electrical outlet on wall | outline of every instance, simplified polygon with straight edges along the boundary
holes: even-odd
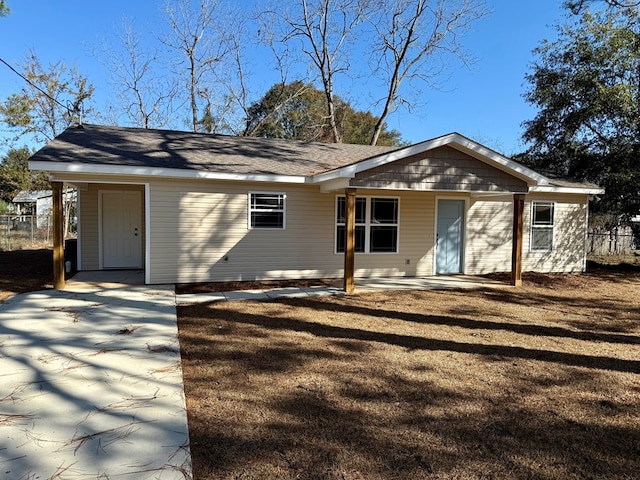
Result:
[[[405,265],[410,265],[410,259],[405,259]]]

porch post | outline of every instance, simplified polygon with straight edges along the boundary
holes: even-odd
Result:
[[[344,264],[344,291],[351,294],[355,288],[354,282],[355,260],[355,203],[356,189],[350,188],[345,188],[345,235],[346,239],[345,243]]]
[[[63,208],[63,182],[52,182],[52,193],[53,239],[53,266],[54,270],[53,275],[55,289],[61,289],[65,287],[64,247],[63,228],[64,223]]]
[[[514,194],[513,234],[512,249],[512,260],[511,283],[514,286],[522,286],[522,261],[524,213],[524,208],[525,196],[522,194]]]

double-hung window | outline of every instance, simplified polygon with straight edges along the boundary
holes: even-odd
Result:
[[[532,202],[531,225],[531,236],[530,247],[531,251],[551,251],[553,248],[554,226],[554,202]]]
[[[285,229],[285,207],[286,195],[283,193],[272,193],[268,192],[262,193],[252,193],[249,193],[249,214],[248,225],[250,229]]]
[[[398,198],[384,197],[356,197],[355,228],[355,253],[398,253],[398,229],[399,203]],[[341,253],[345,251],[346,239],[346,198],[338,195],[336,209],[336,252]]]

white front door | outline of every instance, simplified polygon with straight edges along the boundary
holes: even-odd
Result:
[[[101,196],[101,240],[102,268],[142,268],[141,193],[134,191],[102,191]]]

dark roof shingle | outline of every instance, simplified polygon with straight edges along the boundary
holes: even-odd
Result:
[[[288,140],[230,136],[177,131],[86,125],[70,127],[34,155],[30,161],[44,161],[104,165],[197,170],[216,173],[306,176],[312,175],[354,163],[394,150],[394,147],[292,141]]]

